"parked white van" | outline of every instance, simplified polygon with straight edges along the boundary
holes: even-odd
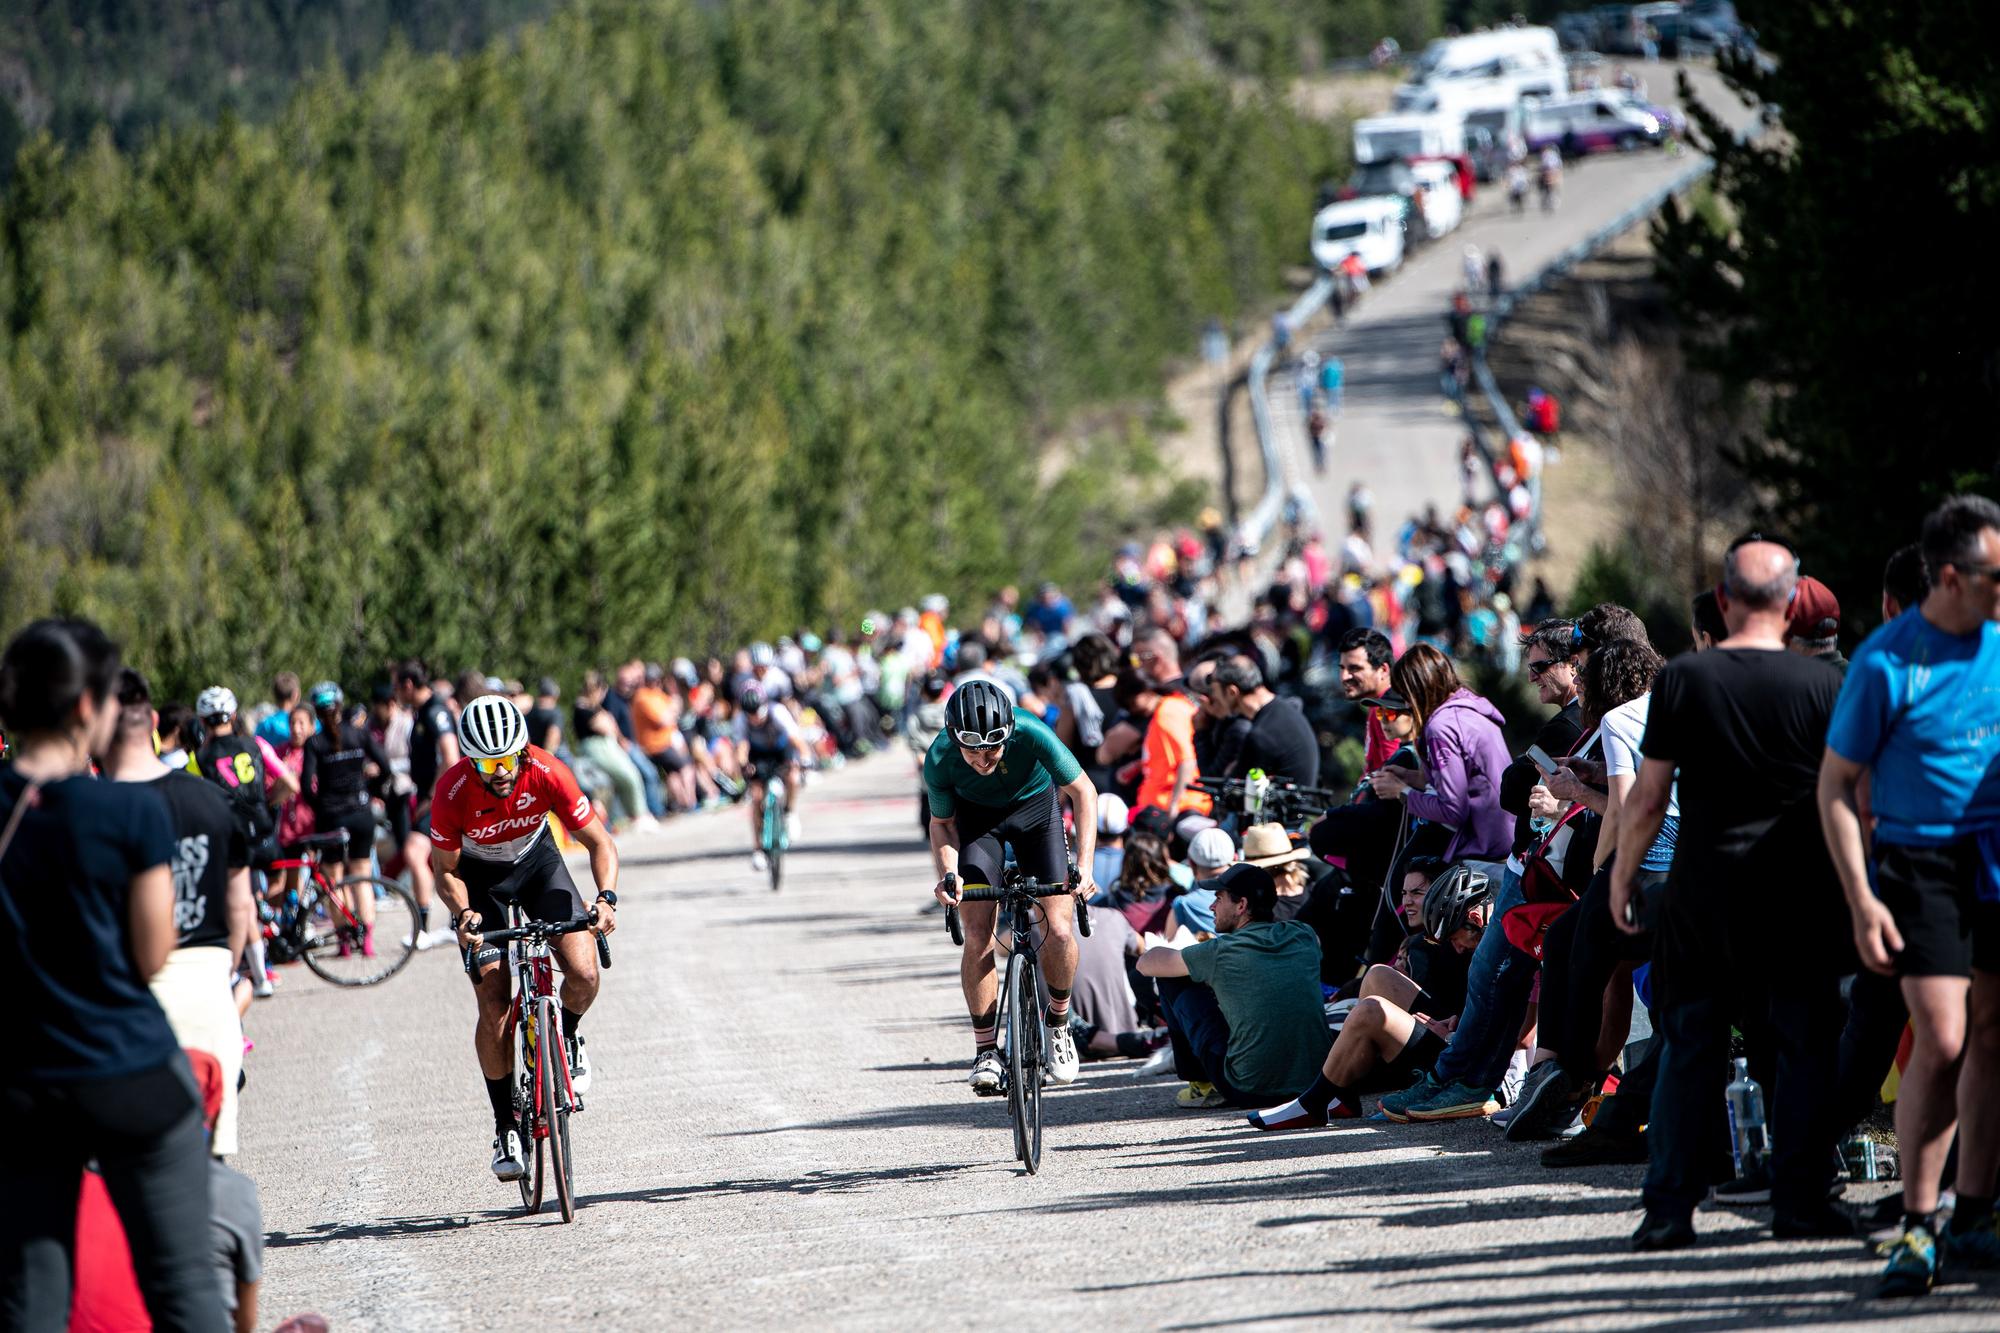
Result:
[[[1462,120],[1441,114],[1377,116],[1358,120],[1352,124],[1355,162],[1363,164],[1394,158],[1415,161],[1425,159],[1456,159],[1464,154]]]
[[[1668,130],[1657,114],[1614,90],[1595,90],[1529,104],[1524,136],[1531,151],[1536,151],[1553,144],[1569,157],[1609,148],[1624,150],[1660,143]]]
[[[1464,206],[1455,169],[1451,164],[1439,161],[1420,161],[1411,164],[1410,168],[1417,187],[1411,202],[1428,239],[1440,238],[1456,228],[1462,219]]]
[[[1414,110],[1418,93],[1403,91],[1418,86],[1429,87],[1437,97],[1448,96],[1447,89],[1459,84],[1498,82],[1511,86],[1514,96],[1555,96],[1567,88],[1567,76],[1556,32],[1547,26],[1500,29],[1432,41],[1414,63],[1410,82],[1397,92],[1399,108],[1408,97]]]
[[[1335,202],[1320,211],[1314,218],[1311,248],[1314,259],[1322,268],[1332,271],[1350,254],[1356,255],[1371,275],[1394,273],[1405,256],[1407,202],[1399,196],[1374,196]]]

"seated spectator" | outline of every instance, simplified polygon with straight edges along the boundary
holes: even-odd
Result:
[[[1126,803],[1116,795],[1105,793],[1099,795],[1097,803],[1098,840],[1093,859],[1093,881],[1100,886],[1114,886],[1119,880],[1125,853],[1125,842],[1129,827],[1129,812]]]
[[[1206,882],[1214,879],[1238,860],[1237,847],[1227,831],[1218,827],[1199,832],[1189,845],[1188,860],[1194,880],[1193,887],[1173,900],[1171,922],[1174,932],[1170,937],[1177,939],[1179,932],[1184,931],[1193,939],[1207,938],[1214,934],[1214,889]]]
[[[1423,767],[1420,772],[1390,764],[1367,779],[1377,797],[1402,800],[1411,815],[1454,830],[1443,856],[1448,860],[1503,860],[1511,847],[1514,821],[1499,804],[1499,783],[1510,762],[1501,732],[1505,721],[1497,709],[1462,685],[1450,660],[1437,649],[1421,642],[1400,657],[1391,672],[1396,689],[1413,709]]]
[[[1569,754],[1583,734],[1578,696],[1574,622],[1551,619],[1520,639],[1526,669],[1542,704],[1557,709],[1538,729],[1533,744],[1554,760]],[[1535,839],[1539,812],[1530,808],[1535,789],[1542,786],[1542,771],[1525,752],[1503,771],[1500,787],[1500,805],[1516,818],[1511,852],[1518,858]]]
[[[1176,887],[1164,839],[1149,832],[1133,832],[1127,839],[1119,875],[1109,888],[1101,889],[1096,901],[1101,905],[1120,912],[1133,930],[1141,935],[1160,932],[1166,919],[1169,893]]]
[[[1182,1107],[1261,1106],[1310,1081],[1329,1046],[1319,982],[1319,948],[1309,927],[1274,920],[1277,889],[1268,871],[1255,865],[1230,866],[1214,883],[1216,938],[1177,949],[1159,945],[1140,956],[1138,971],[1157,980],[1179,1074],[1189,1081],[1176,1100]]]
[[[1196,766],[1201,773],[1219,776],[1240,776],[1240,757],[1251,728],[1250,719],[1239,715],[1215,688],[1216,669],[1226,655],[1210,655],[1196,661],[1187,671],[1186,688],[1197,704],[1194,739]]]
[[[1142,1058],[1164,1045],[1164,1036],[1140,1024],[1137,998],[1127,964],[1141,952],[1141,941],[1121,912],[1106,906],[1088,906],[1092,930],[1077,937],[1078,961],[1071,993],[1070,1025],[1079,1050],[1087,1059]]]

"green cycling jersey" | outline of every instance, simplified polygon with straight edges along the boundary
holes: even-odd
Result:
[[[959,800],[991,809],[1009,809],[1055,785],[1066,786],[1082,775],[1077,760],[1049,727],[1018,706],[1013,710],[1014,730],[1003,746],[1000,761],[991,774],[979,774],[966,761],[949,731],[937,735],[925,756],[923,773],[930,813],[937,820],[954,817]]]

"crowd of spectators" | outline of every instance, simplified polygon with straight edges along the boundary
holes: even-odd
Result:
[[[943,597],[843,632],[753,644],[730,659],[633,661],[585,679],[566,707],[562,686],[396,665],[363,704],[281,672],[258,709],[163,703],[87,622],[44,621],[16,635],[0,668],[0,711],[14,754],[1,776],[0,889],[14,920],[6,966],[70,1000],[78,1022],[30,1032],[29,1084],[8,1090],[8,1122],[50,1148],[5,1240],[7,1313],[32,1324],[98,1254],[108,1198],[145,1304],[207,1324],[214,1299],[254,1315],[255,1243],[219,1281],[196,1214],[254,1240],[254,1186],[195,1182],[234,1149],[247,997],[272,993],[259,922],[258,838],[295,839],[332,816],[316,789],[313,744],[333,727],[368,754],[372,862],[418,883],[428,786],[452,759],[455,710],[485,691],[514,697],[536,743],[566,758],[614,828],[637,834],[741,791],[736,700],[751,686],[796,717],[814,763],[833,767],[898,737],[920,749],[937,733],[948,691],[974,674],[997,681],[1052,728],[1101,790],[1095,900],[1070,1014],[1083,1052],[1181,1076],[1180,1107],[1239,1107],[1265,1132],[1367,1117],[1394,1124],[1489,1117],[1508,1140],[1548,1140],[1543,1165],[1646,1164],[1639,1249],[1690,1245],[1697,1204],[1771,1204],[1776,1235],[1823,1237],[1892,1224],[1885,1293],[1926,1291],[1943,1263],[2000,1259],[1994,1216],[2000,1032],[2000,859],[1995,672],[2000,672],[2000,506],[1965,496],[1944,505],[1885,571],[1881,628],[1843,659],[1841,605],[1782,541],[1753,532],[1728,549],[1717,586],[1692,600],[1690,643],[1654,644],[1631,610],[1605,604],[1562,619],[1539,592],[1525,621],[1476,633],[1448,612],[1513,575],[1427,520],[1405,528],[1401,571],[1335,570],[1311,533],[1300,533],[1266,584],[1225,543],[1185,533],[1119,551],[1110,577],[1083,606],[1046,584],[1026,604],[1009,588],[957,626]],[[1872,1113],[1906,1021],[1915,1035],[1894,1111],[1906,1176],[1897,1216],[1857,1216],[1833,1204],[1840,1144]],[[1770,1156],[1734,1158],[1722,1104],[1737,1049],[1770,1100]],[[220,743],[255,758],[270,827],[251,824],[198,760]],[[1480,659],[1517,665],[1545,713],[1510,720],[1459,673]],[[70,895],[19,895],[6,888],[55,873]],[[1253,606],[1245,623],[1221,623],[1232,596]]]

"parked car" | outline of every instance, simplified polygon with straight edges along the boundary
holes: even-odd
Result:
[[[1371,275],[1388,275],[1400,268],[1406,254],[1408,201],[1398,196],[1373,196],[1336,202],[1319,211],[1313,222],[1311,249],[1315,260],[1323,269],[1334,270],[1350,253],[1357,256]]]
[[[1525,134],[1531,152],[1553,144],[1567,157],[1605,149],[1629,150],[1663,141],[1668,129],[1657,115],[1616,90],[1599,89],[1529,104]]]

